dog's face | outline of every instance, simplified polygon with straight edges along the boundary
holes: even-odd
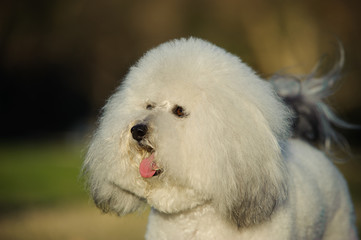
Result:
[[[84,166],[93,197],[97,205],[105,211],[112,211],[122,215],[131,212],[147,203],[159,211],[172,214],[191,209],[204,204],[212,204],[224,217],[234,221],[239,226],[248,226],[267,219],[277,205],[285,199],[287,194],[286,175],[282,158],[280,145],[288,135],[288,112],[275,95],[269,84],[258,78],[251,69],[234,56],[211,44],[197,39],[184,39],[163,44],[147,53],[130,71],[122,85],[106,104],[99,126],[90,145]]]

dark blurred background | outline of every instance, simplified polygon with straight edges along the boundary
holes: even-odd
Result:
[[[170,39],[193,36],[208,40],[239,56],[265,78],[280,70],[300,74],[309,73],[324,53],[335,61],[338,52],[337,41],[342,41],[346,54],[343,83],[330,101],[340,116],[352,123],[361,124],[361,46],[361,0],[334,0],[276,1],[258,0],[249,1],[223,0],[157,0],[153,1],[135,0],[131,1],[117,0],[92,1],[88,0],[38,0],[28,1],[22,0],[6,1],[0,2],[0,155],[0,231],[2,239],[29,239],[44,236],[48,239],[96,239],[94,234],[70,231],[67,226],[59,227],[59,234],[44,233],[44,222],[52,222],[43,215],[37,220],[30,218],[32,211],[49,211],[48,216],[60,214],[53,209],[60,208],[61,214],[66,204],[70,215],[87,203],[86,196],[77,178],[87,137],[95,125],[100,109],[127,72],[128,68],[148,50]],[[359,157],[361,144],[360,131],[341,131],[349,140],[354,156],[349,163],[339,166],[349,181],[358,216],[361,216],[360,165]],[[29,227],[25,221],[38,222],[43,227]],[[113,224],[118,228],[122,223],[116,218],[112,219],[115,223],[106,223],[106,227]],[[19,230],[9,228],[20,221]],[[144,233],[144,217],[140,217],[143,229],[140,233]],[[80,226],[84,219],[80,219],[74,225]],[[102,228],[107,230],[104,236],[111,236],[107,227]],[[113,232],[115,236],[123,233],[119,230]],[[49,181],[55,171],[59,174]],[[91,224],[100,225],[95,219]],[[86,216],[91,210],[84,210]],[[94,218],[101,214],[95,212]],[[95,208],[89,203],[89,209]],[[73,179],[66,183],[65,179]]]

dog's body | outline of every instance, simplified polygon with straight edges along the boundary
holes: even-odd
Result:
[[[273,239],[356,239],[356,232],[353,228],[352,209],[348,195],[347,186],[341,175],[325,155],[302,141],[296,140],[290,140],[288,146],[289,150],[285,159],[289,176],[293,176],[288,179],[288,200],[274,213],[269,221],[247,228],[238,229],[236,225],[224,220],[211,205],[202,206],[186,212],[172,215],[161,213],[153,209],[149,217],[149,224],[147,230],[147,239]]]
[[[135,211],[147,203],[152,206],[146,237],[148,239],[357,239],[354,223],[352,206],[344,179],[324,153],[299,140],[290,139],[293,114],[276,93],[271,84],[261,79],[236,57],[213,45],[201,40],[190,38],[166,43],[149,52],[131,69],[122,86],[110,99],[106,106],[98,129],[91,143],[83,169],[88,175],[89,186],[96,204],[104,211],[116,212],[121,215]],[[306,125],[300,117],[298,124]]]

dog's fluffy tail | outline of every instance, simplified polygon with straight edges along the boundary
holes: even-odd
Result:
[[[334,93],[336,85],[339,83],[342,76],[341,72],[344,62],[344,51],[340,43],[340,55],[339,59],[327,73],[320,76],[321,60],[316,66],[310,74],[301,76],[277,74],[273,75],[270,80],[274,86],[278,94],[291,109],[295,115],[293,126],[293,137],[301,138],[309,142],[321,145],[327,153],[331,153],[331,146],[335,144],[348,153],[348,145],[345,139],[335,131],[334,126],[347,129],[358,128],[358,126],[348,123],[337,117],[329,106],[323,100]]]

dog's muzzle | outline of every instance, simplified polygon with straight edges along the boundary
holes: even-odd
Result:
[[[143,124],[137,124],[132,127],[130,131],[132,135],[132,138],[137,141],[139,146],[143,149],[150,153],[151,153],[151,155],[143,159],[140,164],[139,169],[140,173],[143,178],[151,178],[151,177],[160,175],[162,173],[162,169],[159,168],[154,160],[154,150],[151,146],[146,144],[147,141],[143,141],[143,140],[147,140],[146,138],[147,132],[148,134],[148,129],[147,125]]]
[[[147,133],[148,129],[148,127],[144,124],[138,124],[136,125],[131,128],[131,132],[133,139],[139,142],[144,138]]]
[[[132,138],[137,141],[138,145],[143,149],[148,152],[152,152],[154,151],[152,146],[148,144],[150,143],[149,142],[146,138],[148,131],[149,131],[147,125],[143,124],[137,124],[132,127],[130,131],[132,135]]]

